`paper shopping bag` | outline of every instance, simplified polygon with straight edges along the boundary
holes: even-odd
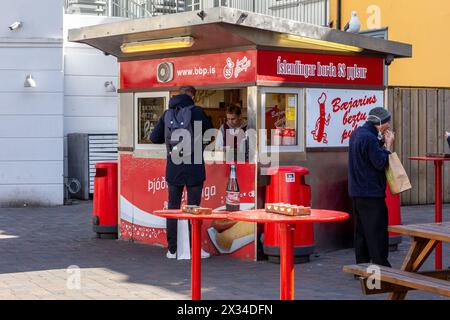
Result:
[[[389,155],[389,165],[385,171],[388,184],[392,195],[397,194],[406,191],[412,188],[410,181],[404,168],[397,154],[394,152]]]
[[[178,220],[177,231],[177,260],[189,259],[191,258],[190,249],[189,225],[189,220],[180,219]]]

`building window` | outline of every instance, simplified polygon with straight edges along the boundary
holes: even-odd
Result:
[[[200,10],[201,5],[200,1],[202,0],[186,0],[186,7],[187,11],[191,11]]]
[[[273,147],[279,147],[280,152],[286,151],[291,152],[300,152],[304,150],[304,116],[302,99],[303,93],[302,89],[279,88],[264,88],[262,92],[262,128],[265,129],[265,136],[262,142],[265,148],[269,150]]]

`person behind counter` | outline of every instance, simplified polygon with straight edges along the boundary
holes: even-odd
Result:
[[[245,141],[245,133],[247,129],[247,123],[243,120],[242,115],[242,109],[237,105],[232,105],[227,108],[226,115],[226,122],[222,124],[219,130],[218,134],[216,138],[216,142],[215,146],[217,150],[224,150],[228,147],[236,151],[241,148],[242,141]]]
[[[170,137],[166,136],[169,124],[165,122],[167,113],[175,108],[178,115],[179,110],[190,107],[191,123],[193,129],[195,123],[201,122],[202,133],[202,137],[193,137],[194,141],[202,141],[204,133],[213,127],[201,106],[195,106],[194,99],[196,90],[193,86],[180,87],[180,93],[169,100],[169,109],[160,118],[154,130],[151,134],[150,139],[153,143],[165,143],[168,148],[166,168],[166,180],[168,184],[168,209],[179,209],[181,204],[182,195],[185,185],[187,190],[187,204],[192,205],[200,205],[203,185],[206,178],[205,167],[203,156],[203,149],[201,156],[201,163],[196,163],[193,161],[199,157],[195,157],[195,152],[198,148],[192,148],[192,152],[190,158],[190,163],[182,162],[172,157],[175,153],[171,147]],[[168,247],[167,258],[172,259],[176,258],[177,244],[177,219],[167,219],[167,237]],[[208,258],[210,254],[202,250],[201,255],[202,258]]]
[[[389,247],[388,226],[388,211],[385,200],[386,180],[385,169],[388,165],[388,159],[395,135],[389,130],[391,115],[387,110],[381,107],[376,107],[369,112],[368,121],[362,126],[356,129],[349,139],[349,194],[352,199],[355,219],[355,249],[356,263],[372,263],[391,267],[388,258]]]

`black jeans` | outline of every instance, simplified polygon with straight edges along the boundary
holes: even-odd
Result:
[[[171,253],[175,253],[177,249],[177,219],[166,219],[166,228],[167,236],[168,248]],[[182,195],[185,186],[179,186],[168,184],[168,190],[169,194],[168,209],[179,209],[181,205]],[[200,205],[202,192],[203,184],[192,186],[186,186],[187,190],[187,205]]]
[[[372,263],[385,266],[391,266],[388,260],[389,248],[388,223],[388,210],[384,198],[353,198],[353,211],[355,219],[355,249],[356,263]]]

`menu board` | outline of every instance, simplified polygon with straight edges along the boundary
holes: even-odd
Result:
[[[150,136],[156,126],[158,121],[164,112],[166,103],[166,97],[142,97],[138,99],[138,144],[151,144]]]

